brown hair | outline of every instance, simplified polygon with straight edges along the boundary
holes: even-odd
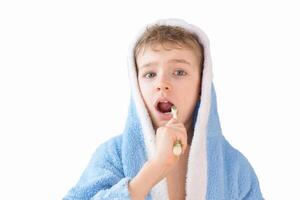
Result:
[[[134,56],[136,60],[138,54],[140,53],[142,49],[144,49],[148,46],[153,46],[157,44],[161,44],[164,49],[168,50],[167,46],[165,45],[171,44],[175,45],[179,48],[186,47],[191,48],[191,49],[196,51],[200,58],[200,66],[202,67],[203,62],[204,58],[203,53],[204,52],[203,47],[199,41],[197,35],[188,31],[180,26],[160,25],[156,24],[154,25],[146,28],[145,32],[142,35],[137,42],[134,49]]]

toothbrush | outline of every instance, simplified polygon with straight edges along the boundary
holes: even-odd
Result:
[[[182,151],[182,145],[180,141],[178,140],[176,140],[173,146],[173,154],[177,156],[181,155]],[[172,111],[173,118],[177,119],[177,112],[178,112],[176,107],[174,106],[171,107],[171,113]]]

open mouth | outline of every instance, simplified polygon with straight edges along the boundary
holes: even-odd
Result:
[[[164,114],[171,114],[171,108],[174,104],[168,101],[162,101],[158,102],[158,103],[156,107],[156,109],[160,112]]]

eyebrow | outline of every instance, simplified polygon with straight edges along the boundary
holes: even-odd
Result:
[[[191,66],[191,63],[183,59],[172,59],[167,62],[169,63],[181,63],[186,64]],[[150,62],[148,63],[147,63],[141,66],[140,68],[150,67],[151,66],[159,64],[156,62]]]

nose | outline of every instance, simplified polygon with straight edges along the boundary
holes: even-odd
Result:
[[[162,78],[162,79],[159,80],[156,87],[156,90],[159,91],[163,90],[164,91],[170,91],[172,88],[171,84],[169,82]]]

